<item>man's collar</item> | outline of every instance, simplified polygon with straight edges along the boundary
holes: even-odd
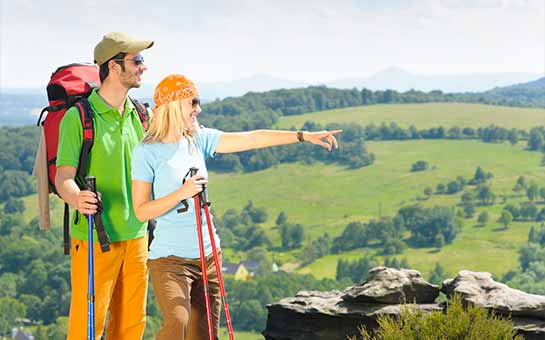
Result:
[[[93,101],[93,108],[96,112],[95,113],[99,114],[103,114],[103,113],[115,110],[115,109],[110,106],[98,93],[97,89],[93,90],[89,97],[89,99]],[[135,108],[130,99],[127,97],[124,104],[124,112],[130,112],[135,109]]]

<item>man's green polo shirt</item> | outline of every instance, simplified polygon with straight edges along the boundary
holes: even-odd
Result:
[[[104,209],[102,216],[103,224],[111,242],[135,239],[144,236],[146,232],[146,224],[139,221],[136,217],[132,206],[131,183],[131,157],[133,148],[143,139],[144,131],[137,112],[130,100],[126,99],[123,115],[106,103],[95,90],[89,97],[89,101],[94,113],[94,143],[89,158],[89,170],[87,174],[96,177],[97,191],[101,193]],[[58,153],[56,163],[57,167],[64,166],[78,167],[80,151],[81,151],[83,130],[78,109],[72,106],[66,113],[60,124]],[[80,216],[77,225],[73,216],[71,228],[71,237],[80,240],[87,240],[87,232],[88,224],[86,216]],[[94,241],[98,240],[95,232]]]

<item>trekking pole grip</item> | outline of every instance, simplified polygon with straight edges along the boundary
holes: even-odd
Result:
[[[203,189],[200,193],[196,194],[199,196],[200,200],[201,207],[204,207],[204,205],[210,205],[208,201],[207,200],[206,193],[206,189],[205,185],[202,185]],[[190,177],[192,177],[196,175],[198,171],[198,168],[192,167],[188,170],[190,170]]]
[[[85,178],[85,182],[89,191],[91,191],[96,194],[96,177],[94,176],[86,176]]]

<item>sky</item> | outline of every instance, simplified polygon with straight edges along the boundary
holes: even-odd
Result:
[[[92,0],[0,0],[0,88],[44,87],[57,66],[74,62],[93,61],[93,48],[108,31],[124,31],[137,38],[154,40],[156,45],[142,53],[149,68],[142,78],[145,83],[156,83],[170,73],[186,74],[198,83],[227,81],[263,74],[304,83],[319,83],[352,77],[365,77],[390,67],[398,67],[413,73],[428,75],[515,72],[543,73],[545,68],[545,1],[541,0],[327,0],[211,0],[190,1]]]

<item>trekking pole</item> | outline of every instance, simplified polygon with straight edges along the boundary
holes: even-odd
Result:
[[[214,237],[209,209],[210,202],[208,202],[206,196],[205,187],[203,184],[203,189],[200,194],[201,198],[201,203],[204,209],[210,240],[214,259],[215,268],[217,273],[221,296],[224,309],[227,327],[230,340],[234,340],[234,336],[230,314],[226,297],[226,295],[218,255]]]
[[[87,340],[95,340],[95,326],[94,303],[94,269],[93,232],[93,217],[90,213],[87,217],[88,219],[88,293],[87,297],[88,301],[88,317]],[[87,185],[87,189],[95,193],[96,195],[96,178],[93,176],[88,176],[84,178]]]
[[[198,236],[200,256],[202,277],[206,309],[209,335],[209,340],[214,340],[211,311],[209,295],[209,291],[207,273],[207,269],[206,260],[204,252],[204,247],[202,231],[202,222],[199,195],[194,195],[194,202],[196,217]],[[190,168],[190,177],[194,177],[198,170],[197,168]]]

